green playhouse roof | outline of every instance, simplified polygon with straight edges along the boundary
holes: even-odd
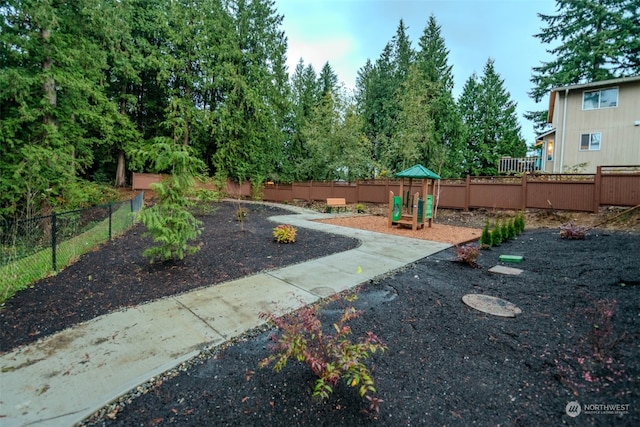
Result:
[[[406,178],[425,179],[425,178],[432,179],[441,179],[441,177],[435,173],[423,166],[419,164],[400,172],[396,174],[396,177]]]

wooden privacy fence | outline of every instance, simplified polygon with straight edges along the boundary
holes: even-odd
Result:
[[[634,206],[640,204],[640,166],[602,166],[597,168],[596,174],[545,174],[535,175],[525,174],[521,177],[468,177],[465,179],[436,181],[434,192],[438,206],[442,208],[463,209],[479,208],[517,210],[522,209],[552,209],[574,211],[598,212],[600,206]],[[363,180],[352,183],[338,182],[304,182],[289,184],[265,184],[263,191],[263,201],[286,202],[295,200],[324,201],[328,198],[345,198],[348,203],[388,203],[389,191],[399,194],[400,180]],[[229,182],[226,189],[229,195],[248,197],[250,193],[250,186],[247,182],[242,186]],[[412,185],[418,190],[422,180],[415,180]],[[136,188],[136,176],[141,174],[134,174],[134,190],[146,188]]]

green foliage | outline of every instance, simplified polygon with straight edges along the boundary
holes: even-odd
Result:
[[[238,207],[235,212],[235,217],[236,221],[240,222],[244,222],[248,214],[248,210],[246,208],[242,207]]]
[[[339,320],[332,325],[331,334],[322,324],[319,313],[320,306],[316,304],[303,307],[296,312],[279,317],[272,313],[262,313],[260,317],[275,325],[280,331],[279,337],[273,337],[275,344],[272,349],[274,353],[260,362],[260,367],[264,368],[275,362],[274,370],[278,372],[285,367],[290,358],[305,363],[318,378],[312,395],[325,399],[332,393],[335,386],[342,378],[349,387],[358,387],[359,394],[370,402],[370,409],[378,412],[382,400],[372,395],[376,392],[374,380],[370,371],[364,362],[372,354],[387,348],[371,331],[354,343],[351,337],[352,331],[347,323],[360,316],[361,312],[355,309],[352,304],[356,296],[344,297],[346,304]]]
[[[509,239],[514,239],[519,234],[515,226],[515,218],[512,218],[508,220],[508,231]]]
[[[158,197],[158,202],[153,206],[143,209],[139,217],[141,221],[147,228],[146,234],[152,237],[157,246],[148,249],[142,254],[150,258],[153,263],[154,260],[167,261],[173,259],[182,259],[187,255],[199,251],[199,246],[188,245],[189,241],[194,239],[201,234],[201,222],[194,217],[187,209],[193,202],[187,196],[193,187],[196,174],[204,169],[204,163],[193,156],[192,151],[189,146],[177,145],[168,139],[157,138],[155,143],[151,146],[149,151],[138,151],[139,159],[154,159],[156,171],[171,171],[170,177],[152,186]]]
[[[470,77],[465,84],[459,101],[459,105],[466,132],[465,139],[466,143],[465,156],[466,173],[473,175],[479,175],[492,176],[497,174],[499,158],[503,156],[521,157],[526,154],[526,144],[522,137],[516,114],[516,104],[512,101],[509,93],[504,87],[504,81],[495,69],[493,60],[489,59],[484,67],[482,76],[478,79],[475,74]]]
[[[535,86],[529,94],[537,103],[548,95],[551,88],[573,84],[593,82],[612,78],[638,75],[640,68],[640,32],[637,32],[640,16],[637,0],[586,0],[578,2],[570,0],[556,0],[556,13],[552,15],[539,14],[544,26],[539,34],[534,35],[543,43],[553,46],[548,52],[554,56],[551,60],[545,60],[540,66],[534,67],[531,81]]]
[[[367,176],[372,168],[370,159],[369,144],[362,131],[362,123],[360,118],[356,113],[355,107],[347,95],[341,91],[325,95],[315,109],[312,117],[302,130],[302,136],[306,142],[309,157],[301,162],[300,168],[304,170],[309,177],[316,180],[338,180],[353,181]]]
[[[514,224],[515,225],[517,234],[518,234],[522,233],[525,229],[525,225],[524,212],[519,212],[516,216]]]
[[[492,245],[492,239],[489,225],[489,221],[487,220],[484,227],[483,228],[480,239],[480,246],[483,248],[490,248]]]
[[[365,213],[366,211],[365,207],[362,203],[358,203],[357,205],[356,203],[356,212],[359,213]]]
[[[502,233],[502,228],[500,224],[500,222],[496,222],[491,233],[491,236],[492,246],[498,246],[504,241]]]
[[[282,224],[284,225],[279,225],[273,229],[273,234],[274,240],[278,243],[294,243],[295,241],[297,231],[295,227],[287,224]]]
[[[511,234],[510,236],[509,229],[508,221],[506,218],[501,224],[500,226],[503,239],[505,241],[512,239]]]

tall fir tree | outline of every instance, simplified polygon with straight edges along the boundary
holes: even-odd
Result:
[[[551,60],[533,68],[531,80],[534,86],[529,94],[537,103],[544,99],[554,87],[598,81],[619,77],[640,75],[640,5],[637,0],[556,0],[556,14],[538,14],[544,25],[540,33],[534,36],[544,44],[552,46],[546,51],[553,56]],[[545,129],[546,117],[545,111],[535,111],[527,113],[527,118],[535,120],[537,132]]]
[[[448,60],[449,51],[441,34],[441,27],[437,24],[435,16],[431,15],[422,35],[419,40],[419,48],[416,55],[416,67],[420,70],[425,81],[425,86],[429,87],[428,99],[429,109],[424,112],[425,120],[430,119],[433,123],[433,139],[441,157],[422,159],[423,163],[427,164],[442,176],[447,177],[459,177],[462,172],[463,157],[462,136],[462,122],[452,93],[454,84],[452,68]]]
[[[289,182],[307,180],[311,178],[305,169],[299,166],[309,158],[309,149],[303,130],[312,119],[318,102],[318,78],[312,64],[306,65],[301,57],[290,79],[290,103],[292,107],[286,132],[287,133],[283,150],[282,161],[278,168],[279,181]]]
[[[526,143],[522,137],[516,114],[516,103],[512,101],[509,93],[504,86],[504,81],[495,69],[493,60],[489,59],[478,82],[473,75],[465,85],[459,103],[466,130],[466,166],[469,173],[475,175],[496,175],[498,171],[498,164],[501,156],[523,157],[526,153]]]
[[[106,97],[104,71],[107,67],[106,54],[103,47],[107,42],[105,29],[114,24],[104,18],[101,0],[80,0],[73,2],[56,2],[32,0],[10,0],[0,10],[0,144],[2,151],[0,162],[0,215],[31,215],[50,210],[57,204],[67,202],[80,203],[82,192],[74,191],[79,177],[91,167],[95,159],[94,151],[97,146],[113,141],[114,123],[118,121],[116,105]]]
[[[275,171],[284,145],[284,132],[287,106],[286,39],[281,29],[282,17],[276,13],[273,0],[233,0],[229,5],[231,16],[236,29],[234,48],[225,66],[226,70],[225,101],[220,105],[219,118],[220,122],[213,133],[217,145],[214,157],[214,165],[218,172],[240,181],[250,179],[255,183],[260,183]]]
[[[380,56],[373,65],[369,61],[359,72],[357,82],[357,91],[358,111],[362,114],[366,133],[368,138],[371,142],[373,155],[382,170],[394,171],[395,165],[385,164],[386,154],[394,144],[392,140],[393,135],[396,130],[397,120],[400,110],[398,99],[401,93],[403,83],[409,75],[410,69],[415,57],[415,52],[411,46],[411,42],[407,34],[407,28],[401,19],[392,40],[384,48]]]

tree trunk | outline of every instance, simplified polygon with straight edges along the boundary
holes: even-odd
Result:
[[[126,176],[125,159],[125,154],[123,150],[119,150],[118,154],[115,184],[116,187],[125,187],[127,184]]]
[[[43,90],[46,98],[49,104],[52,108],[55,108],[57,104],[57,97],[54,78],[49,73],[53,64],[53,58],[48,57],[43,60],[42,69],[45,75],[45,80],[43,84]],[[51,34],[50,29],[43,29],[41,35],[43,42],[45,45],[46,51],[48,51],[48,45]],[[45,112],[43,119],[44,125],[50,124],[55,126],[56,125],[54,116],[50,112]]]

